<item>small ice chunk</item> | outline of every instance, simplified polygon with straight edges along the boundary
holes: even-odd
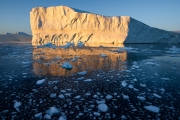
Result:
[[[100,100],[102,101],[97,100],[96,103],[99,104],[103,104],[107,102],[104,100]]]
[[[165,80],[170,80],[170,78],[165,78],[163,77],[160,79]]]
[[[123,87],[126,87],[127,86],[127,82],[125,81],[124,81],[121,83]]]
[[[20,102],[15,102],[14,104],[14,108],[18,108],[23,104]]]
[[[129,96],[127,95],[121,94],[123,95],[123,99],[129,99]]]
[[[15,102],[14,104],[14,108],[19,112],[20,112],[19,107],[23,104],[20,102]]]
[[[47,114],[43,117],[46,119],[51,119],[51,116]]]
[[[61,113],[60,112],[60,110],[58,108],[54,107],[50,107],[47,111],[46,109],[46,113],[50,115],[51,116],[55,114]]]
[[[135,87],[131,84],[127,86],[129,87],[127,88],[131,88],[131,89]]]
[[[155,93],[153,95],[157,98],[161,98],[161,96]]]
[[[165,89],[163,88],[158,89],[162,92],[165,92]]]
[[[59,98],[64,99],[64,95],[62,93],[61,95],[60,93]]]
[[[113,98],[113,96],[108,94],[106,97],[107,100],[108,98],[108,100]]]
[[[84,77],[80,77],[76,79],[79,80],[79,81],[84,79]]]
[[[84,80],[84,82],[91,82],[93,80],[91,79],[88,79]]]
[[[100,116],[101,114],[98,112],[97,112],[92,113],[96,116]]]
[[[89,92],[84,95],[89,96],[92,94],[90,93]]]
[[[144,101],[146,100],[146,98],[142,96],[137,96],[138,99]]]
[[[36,85],[40,85],[44,83],[45,81],[45,79],[41,79],[43,80],[38,80],[36,83]]]
[[[73,67],[69,62],[65,62],[60,66],[63,68],[67,70],[71,70]]]
[[[41,119],[42,117],[42,112],[40,113],[35,114],[35,118]]]
[[[140,84],[141,87],[146,87],[146,84]]]
[[[99,103],[98,108],[101,112],[107,112],[108,110],[108,106],[105,104],[100,104]]]
[[[82,96],[78,95],[73,98],[77,99],[80,99],[81,97]]]
[[[56,93],[51,93],[50,96],[51,98],[55,98],[56,97]]]
[[[160,108],[155,106],[150,105],[148,106],[144,106],[144,108],[152,112],[158,113],[160,110]]]
[[[79,75],[86,75],[87,73],[87,71],[82,71],[77,73]]]
[[[127,119],[127,118],[124,114],[123,116],[122,114],[121,119]]]
[[[63,115],[64,116],[61,116],[57,119],[60,120],[67,120],[67,116]]]

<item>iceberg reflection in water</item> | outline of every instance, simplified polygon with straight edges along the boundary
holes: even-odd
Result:
[[[86,71],[91,72],[97,70],[107,70],[105,71],[112,70],[124,70],[125,68],[123,64],[126,60],[126,55],[127,53],[125,51],[121,53],[112,52],[111,50],[116,49],[118,48],[111,48],[97,47],[99,48],[94,47],[94,48],[89,47],[79,48],[75,47],[73,48],[66,49],[60,48],[38,48],[34,50],[33,51],[33,57],[34,61],[33,66],[34,70],[37,75],[43,75],[62,76],[68,76],[72,74],[76,74],[78,72],[82,71]],[[64,64],[66,62],[70,63],[73,67],[73,69],[68,71],[68,70],[62,68],[62,64]],[[107,55],[106,56],[106,57],[103,56]]]
[[[21,45],[19,44],[0,44],[0,93],[1,97],[0,104],[0,118],[3,119],[88,119],[160,119],[179,119],[180,111],[180,71],[180,45],[172,45],[136,44],[121,45],[108,47],[103,47],[104,45],[93,47],[88,46],[80,48],[72,46],[66,49],[52,44],[48,44],[45,46],[32,46],[28,44]]]

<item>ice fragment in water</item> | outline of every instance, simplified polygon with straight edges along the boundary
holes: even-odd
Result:
[[[47,111],[46,109],[46,113],[52,116],[52,115],[60,113],[60,110],[55,107],[50,107]]]
[[[45,79],[41,79],[43,80],[38,80],[36,83],[36,85],[40,85],[44,83],[45,81]]]
[[[91,79],[88,79],[84,80],[84,82],[91,82],[93,80]]]
[[[155,106],[150,105],[148,106],[144,106],[144,108],[152,112],[158,113],[160,110],[161,109]]]
[[[123,99],[129,99],[129,96],[127,95],[121,94],[123,95]]]
[[[142,96],[137,96],[138,99],[144,101],[146,100],[146,98]]]
[[[63,116],[61,116],[57,119],[60,120],[67,120],[67,118],[64,114]]]
[[[86,75],[87,73],[87,71],[81,71],[83,72],[78,72],[78,75]]]
[[[64,99],[64,95],[62,93],[61,95],[60,93],[59,98]]]
[[[153,95],[157,98],[161,98],[161,96],[155,93]]]
[[[65,62],[60,66],[63,68],[67,70],[71,70],[73,67],[69,62]]]
[[[113,97],[113,96],[108,94],[106,97],[106,99],[112,99]]]
[[[40,113],[35,114],[35,118],[41,119],[42,117],[42,112]]]
[[[124,81],[121,83],[123,87],[126,87],[127,86],[127,82],[125,81]]]
[[[99,103],[98,108],[101,112],[106,112],[108,110],[108,106],[105,104],[100,104]]]
[[[133,88],[133,85],[129,84],[131,85],[128,85],[128,88]]]
[[[56,97],[56,93],[51,93],[50,96],[51,98],[55,98]]]
[[[19,112],[20,112],[19,107],[23,104],[20,102],[15,102],[14,104],[14,108]]]
[[[96,116],[100,116],[101,114],[98,112],[97,112],[92,113]]]
[[[47,114],[43,117],[46,119],[51,119],[51,116]]]

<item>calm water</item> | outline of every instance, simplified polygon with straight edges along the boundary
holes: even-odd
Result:
[[[159,119],[180,119],[180,45],[131,44],[123,45],[119,45],[108,47],[102,46],[77,48],[77,47],[65,49],[57,46],[45,47],[34,47],[29,44],[0,44],[0,118],[3,119],[56,119],[60,118],[75,119]],[[66,62],[70,63],[73,67],[72,70],[67,70],[62,68],[62,64]]]

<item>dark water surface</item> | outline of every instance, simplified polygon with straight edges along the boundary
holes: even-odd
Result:
[[[109,47],[105,47],[106,45],[98,47],[87,47],[79,48],[75,47],[66,49],[55,46],[47,47],[34,47],[29,44],[0,44],[0,119],[64,119],[126,119],[180,119],[180,45],[166,44],[158,45],[150,44],[134,44],[120,45]],[[62,68],[62,64],[66,62],[70,63],[73,67],[72,70],[67,70]]]

